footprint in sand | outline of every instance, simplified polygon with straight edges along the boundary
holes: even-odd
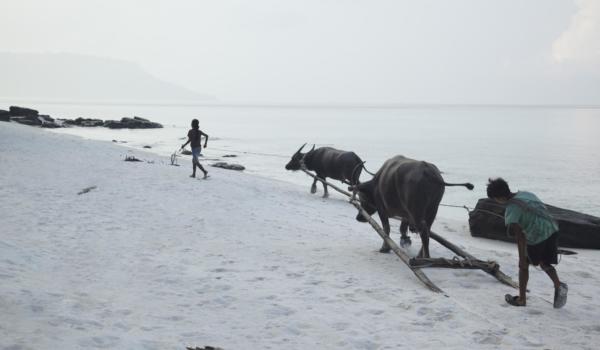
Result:
[[[600,325],[593,325],[589,326],[584,326],[580,328],[585,331],[587,333],[591,333],[600,334]]]
[[[344,331],[350,327],[350,324],[346,322],[336,322],[332,324],[332,327],[337,331]]]
[[[367,311],[369,314],[377,316],[382,314],[385,313],[385,310],[379,309],[369,309],[371,310],[367,310]]]
[[[295,310],[292,309],[288,307],[277,304],[273,304],[273,306],[266,310],[267,315],[269,318],[286,317],[295,314]]]
[[[421,307],[417,310],[417,314],[421,316],[426,316],[428,320],[436,321],[445,321],[453,318],[453,311],[449,308],[443,308],[439,310],[427,307]]]
[[[542,311],[530,308],[528,308],[527,313],[530,315],[535,315],[533,316],[542,315],[544,314]]]
[[[1,349],[5,350],[23,350],[26,348],[22,346],[17,344],[14,344],[3,348]]]
[[[473,339],[476,343],[480,344],[491,345],[500,345],[502,342],[504,336],[508,333],[506,329],[500,330],[482,330],[473,332]]]
[[[354,341],[353,344],[352,348],[356,349],[373,350],[381,348],[380,344],[372,342],[373,341],[367,340],[357,340],[359,341]]]
[[[573,274],[579,277],[587,279],[591,278],[594,276],[590,273],[585,271],[577,271],[573,273]]]
[[[93,347],[91,348],[116,348],[119,342],[120,342],[120,338],[112,336],[94,336],[96,337],[84,338],[78,341],[78,344],[85,348]]]
[[[291,273],[286,273],[286,277],[291,278],[299,278],[304,276],[305,275],[301,273],[297,273],[293,272]]]

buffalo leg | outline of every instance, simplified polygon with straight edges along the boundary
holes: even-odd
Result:
[[[317,189],[317,184],[316,186],[317,180],[316,178],[315,178],[311,187],[311,192],[312,194],[316,193]]]
[[[422,246],[420,252],[418,256],[422,258],[428,258],[430,257],[429,250],[429,230],[430,232],[429,226],[424,222],[422,222],[420,226],[419,233],[421,238],[422,244]]]
[[[389,238],[390,231],[390,227],[389,220],[388,218],[381,215],[381,212],[379,212],[379,216],[385,233]],[[379,251],[379,252],[384,253],[389,253],[391,249],[391,248],[388,243],[384,240],[384,241]]]
[[[407,233],[409,225],[407,221],[402,219],[400,227],[400,231],[401,235],[400,242],[401,247],[407,247],[411,246],[412,242],[410,237],[409,237]]]
[[[323,198],[327,198],[329,196],[327,184],[324,182],[323,181],[323,185],[324,191]]]

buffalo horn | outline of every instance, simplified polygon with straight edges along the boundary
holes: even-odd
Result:
[[[300,153],[300,152],[306,145],[306,143],[304,143],[298,150],[296,153]]]

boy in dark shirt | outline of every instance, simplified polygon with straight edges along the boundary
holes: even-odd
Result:
[[[199,122],[197,119],[193,119],[191,123],[192,129],[189,130],[188,135],[188,141],[180,147],[183,149],[189,142],[192,150],[193,162],[193,173],[189,177],[195,177],[196,171],[196,167],[200,168],[204,175],[203,179],[208,177],[208,172],[203,168],[198,159],[201,152],[201,136],[205,137],[204,147],[207,148],[208,135],[199,130]]]

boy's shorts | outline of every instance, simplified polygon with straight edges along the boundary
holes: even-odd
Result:
[[[557,242],[558,232],[556,232],[545,240],[535,245],[527,245],[527,251],[530,264],[536,266],[543,262],[547,265],[554,264],[558,264],[557,253]]]
[[[201,147],[196,147],[191,149],[192,153],[193,159],[194,160],[198,161],[198,157],[200,156],[201,151]]]

